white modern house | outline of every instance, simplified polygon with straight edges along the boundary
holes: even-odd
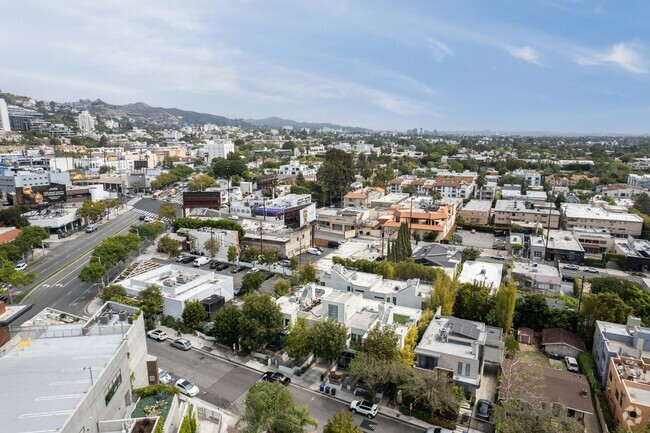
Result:
[[[360,293],[344,292],[311,283],[294,293],[277,299],[283,315],[285,327],[291,325],[300,317],[305,317],[311,325],[320,320],[329,320],[345,324],[348,329],[349,343],[362,343],[365,339],[369,330],[375,327],[393,327],[398,339],[397,346],[403,348],[408,329],[420,320],[422,310],[413,308],[396,306],[382,301],[366,299]]]
[[[393,305],[423,310],[425,301],[433,289],[431,285],[421,283],[419,279],[411,279],[404,281],[384,279],[381,275],[366,273],[348,269],[341,265],[333,265],[331,269],[326,270],[319,275],[319,282],[321,286],[330,287],[339,291],[361,294],[366,299],[385,302]]]
[[[168,264],[153,269],[124,280],[120,282],[129,296],[137,296],[140,291],[151,285],[156,285],[161,288],[164,300],[163,313],[180,319],[186,301],[199,300],[203,301],[214,296],[222,297],[224,303],[230,301],[233,297],[233,278],[229,276],[223,276],[212,271],[198,268],[190,268],[173,264]]]
[[[301,174],[305,177],[311,177],[316,175],[316,170],[308,165],[302,164],[296,160],[291,160],[289,164],[279,166],[278,173],[280,175],[297,176]]]
[[[466,261],[463,266],[459,279],[459,283],[468,283],[490,288],[490,294],[493,295],[498,291],[501,283],[502,277],[503,264],[478,261]]]
[[[438,311],[431,321],[420,342],[415,349],[417,368],[432,370],[440,370],[453,376],[453,382],[462,388],[465,395],[475,395],[476,391],[480,386],[483,369],[486,362],[500,364],[503,360],[503,332],[501,328],[488,326],[483,323],[464,320],[453,317],[442,317]]]

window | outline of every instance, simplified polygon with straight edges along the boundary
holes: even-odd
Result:
[[[432,370],[436,368],[438,364],[438,358],[421,355],[419,355],[418,358],[418,366],[421,368],[428,369]]]
[[[117,373],[117,374],[107,389],[105,395],[105,403],[107,407],[108,405],[118,389],[122,382],[121,370],[120,369]]]
[[[466,364],[465,367],[465,376],[470,376],[471,370],[471,364]]]
[[[462,362],[458,362],[457,369],[457,374],[461,375],[463,370],[463,364]]]
[[[329,304],[328,307],[328,318],[333,321],[338,321],[338,305]]]

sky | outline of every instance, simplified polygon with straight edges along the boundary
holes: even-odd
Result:
[[[650,3],[646,0],[456,0],[365,0],[216,0],[194,1],[139,0],[47,1],[22,0],[4,3],[0,17],[0,90],[47,100],[101,99],[114,104],[141,102],[238,118],[282,117],[298,121],[326,122],[384,130],[415,128],[443,131],[507,131],[650,134]]]

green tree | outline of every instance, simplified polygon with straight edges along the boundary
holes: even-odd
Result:
[[[462,250],[462,260],[463,262],[468,261],[473,261],[479,258],[481,254],[481,252],[478,248],[469,247]]]
[[[84,201],[81,207],[76,210],[76,216],[83,218],[86,224],[90,221],[97,221],[102,215],[106,210],[105,204],[101,201],[96,202],[90,201]]]
[[[650,195],[644,192],[635,196],[634,201],[634,208],[643,214],[650,215]]]
[[[293,255],[290,259],[290,263],[289,267],[291,270],[295,270],[298,268],[299,264],[299,263],[298,259],[294,256]]]
[[[304,317],[299,316],[291,328],[284,341],[284,346],[289,357],[295,360],[300,360],[309,354],[311,350],[310,334],[308,320]]]
[[[12,227],[21,228],[26,227],[30,225],[29,220],[22,215],[29,210],[25,207],[19,206],[15,206],[7,209],[0,209],[0,223],[6,227]]]
[[[213,336],[219,341],[230,346],[231,345],[237,343],[240,335],[239,326],[241,320],[242,314],[241,310],[235,306],[231,305],[228,305],[218,311],[214,318],[213,325],[211,329],[211,335]]]
[[[376,326],[369,330],[365,342],[364,340],[362,351],[372,357],[379,359],[391,360],[392,361],[397,360],[399,355],[397,345],[398,338],[393,328],[387,327],[380,328]]]
[[[159,286],[152,284],[139,292],[136,299],[141,303],[141,306],[147,318],[153,315],[162,313],[164,301],[162,291]]]
[[[307,263],[307,264],[300,266],[299,270],[291,277],[294,281],[295,285],[302,285],[306,284],[310,282],[315,282],[317,278],[317,272],[315,266],[311,263]]]
[[[424,406],[433,414],[449,419],[455,419],[458,413],[462,396],[457,393],[447,376],[443,374],[437,374],[432,371],[414,369],[410,369],[404,376],[403,381],[400,387],[404,396],[411,401],[417,406]]]
[[[493,300],[490,295],[490,287],[474,284],[465,283],[460,285],[456,295],[453,310],[453,315],[458,318],[475,321],[484,322],[488,322],[488,316],[491,309]]]
[[[242,279],[242,286],[241,284],[242,290],[246,293],[258,292],[265,280],[265,276],[263,272],[257,272],[248,272]]]
[[[516,340],[514,336],[510,335],[506,335],[505,340],[505,350],[506,356],[510,358],[515,356],[520,350],[519,342]]]
[[[399,361],[383,358],[377,358],[365,352],[359,352],[349,364],[349,369],[350,373],[359,377],[365,384],[370,395],[368,397],[374,400],[375,390],[381,385],[388,383],[396,384],[401,382],[405,369]]]
[[[221,245],[218,239],[212,238],[208,238],[204,243],[204,247],[208,252],[213,259],[218,253],[220,249]]]
[[[623,301],[620,297],[613,293],[599,293],[595,294],[584,294],[582,300],[582,306],[578,315],[578,332],[589,348],[591,346],[595,329],[595,323],[597,320],[616,323],[625,323],[628,316],[632,314],[633,309]]]
[[[332,414],[323,429],[323,433],[362,433],[362,431],[356,423],[355,423],[351,414],[342,410]]]
[[[290,285],[285,279],[281,278],[280,278],[275,282],[274,287],[274,293],[276,297],[280,297],[288,294],[290,290]]]
[[[167,254],[171,257],[177,257],[180,253],[180,249],[181,245],[179,241],[171,238],[167,234],[159,240],[159,247],[161,251]]]
[[[247,246],[242,252],[239,259],[245,262],[252,262],[258,260],[260,255],[260,249],[256,247],[252,246]]]
[[[163,219],[174,220],[176,217],[177,208],[172,204],[162,204],[159,208],[157,214],[158,218]]]
[[[242,433],[303,433],[307,425],[317,426],[317,422],[309,416],[308,406],[298,408],[295,404],[294,397],[288,389],[278,382],[272,383],[264,381],[254,384],[249,390],[244,401],[244,409],[236,426],[241,429]]]
[[[448,316],[452,315],[455,300],[459,285],[457,280],[452,280],[445,272],[440,269],[436,269],[437,273],[434,284],[433,292],[428,301],[428,308],[435,311],[439,307],[441,307],[441,314],[444,316]]]
[[[104,301],[118,300],[119,298],[123,298],[127,296],[126,290],[121,286],[117,284],[111,284],[101,290],[99,297]]]
[[[102,135],[100,138],[99,143],[99,147],[108,147],[110,144],[107,136],[106,135]]]
[[[352,154],[346,152],[342,150],[331,148],[326,151],[325,160],[319,169],[316,177],[320,186],[327,192],[331,203],[335,198],[342,201],[343,197],[347,191],[350,184],[354,182],[356,172]]]
[[[19,243],[24,243],[31,250],[35,247],[40,246],[42,242],[50,237],[46,230],[41,227],[37,226],[27,226],[27,227],[22,228],[21,234],[15,239]]]
[[[548,433],[582,433],[584,430],[584,426],[574,418],[567,417],[565,412],[558,414],[554,412],[550,405],[543,407],[538,404],[531,405],[517,400],[509,400],[497,406],[494,411],[499,433],[518,433],[525,432]]]
[[[213,177],[206,174],[198,174],[191,178],[191,179],[188,183],[188,189],[191,191],[203,191],[208,188],[213,187],[217,185],[216,181]]]
[[[261,263],[266,264],[272,264],[277,262],[278,260],[278,255],[275,249],[274,248],[266,247],[268,248],[264,248],[261,254]]]
[[[347,337],[347,328],[343,323],[326,320],[322,320],[315,323],[310,330],[310,340],[312,344],[311,350],[317,357],[325,358],[328,362],[332,362],[346,347]]]
[[[107,272],[106,266],[105,268],[103,264],[96,260],[94,261],[90,261],[88,265],[84,266],[81,270],[78,277],[81,281],[94,283],[100,281]]]
[[[521,299],[516,301],[514,322],[517,327],[527,327],[539,332],[549,327],[550,317],[550,309],[543,294],[527,294]]]
[[[418,341],[418,329],[416,325],[411,325],[409,328],[405,337],[404,346],[399,351],[399,360],[400,364],[406,368],[410,368],[412,367],[416,357],[416,355],[414,351],[417,345]]]
[[[245,161],[241,159],[236,159],[214,158],[211,163],[211,167],[212,173],[216,176],[223,177],[227,178],[235,175],[246,178],[247,173],[247,166]]]
[[[270,341],[283,329],[282,324],[282,314],[279,307],[272,296],[268,293],[261,294],[254,292],[248,294],[244,297],[244,301],[242,309],[242,316],[240,320],[240,326],[241,344],[244,349],[252,350],[258,349]]]
[[[199,300],[186,300],[184,308],[182,314],[182,320],[186,326],[192,329],[199,329],[200,323],[204,321],[208,318],[208,314],[203,303]]]
[[[458,173],[462,173],[464,169],[463,166],[463,164],[459,161],[454,159],[454,160],[449,161],[449,167],[451,171]]]
[[[142,224],[137,226],[133,226],[130,231],[135,232],[136,229],[137,233],[141,238],[146,239],[153,241],[160,235],[164,232],[164,228],[162,223],[158,221],[155,222]]]
[[[490,314],[491,322],[494,323],[503,328],[505,333],[507,333],[512,329],[513,323],[517,290],[513,279],[510,278],[507,285],[502,284],[500,289],[495,296],[495,300],[493,308]]]
[[[173,167],[170,171],[170,173],[176,176],[177,178],[182,179],[188,178],[190,176],[194,173],[194,170],[190,167],[186,165],[177,165]]]
[[[228,261],[232,263],[236,262],[238,256],[237,247],[233,245],[232,245],[228,247],[227,256]]]
[[[400,262],[406,260],[410,258],[412,254],[412,249],[410,239],[409,227],[407,222],[403,221],[400,226],[398,233],[397,239],[392,245],[389,252],[388,260],[395,262]]]
[[[5,259],[0,259],[0,293],[6,292],[12,289],[12,287],[21,287],[32,283],[37,277],[36,273],[32,272],[20,271],[15,271],[15,265],[12,261]]]
[[[173,174],[169,173],[161,173],[156,179],[152,180],[150,184],[153,189],[161,189],[171,185],[179,181],[178,177]]]

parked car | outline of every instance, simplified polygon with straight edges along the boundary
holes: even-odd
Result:
[[[579,266],[575,264],[567,264],[563,266],[563,269],[570,270],[579,270]]]
[[[237,266],[231,270],[231,273],[235,274],[241,272],[246,269],[245,267],[241,266]]]
[[[324,250],[322,247],[316,246],[315,248],[321,252],[321,253],[325,251]]]
[[[549,353],[548,352],[548,357],[555,360],[563,360],[564,358],[563,356],[557,353],[553,352]]]
[[[278,265],[285,267],[290,266],[291,262],[291,261],[287,259],[283,259],[278,261]]]
[[[199,267],[209,263],[210,262],[210,258],[208,257],[202,256],[204,257],[200,257],[196,258],[193,262],[193,264],[195,267]]]
[[[279,372],[266,371],[258,381],[278,382],[285,386],[288,386],[292,380],[290,378]]]
[[[41,248],[43,249],[48,248],[50,247],[49,243],[43,242],[41,244],[35,245],[35,248]]]
[[[495,260],[504,260],[507,258],[503,255],[497,254],[489,257]]]
[[[226,269],[230,266],[229,265],[225,263],[215,262],[211,262],[209,267],[218,271],[221,271]]]
[[[163,370],[159,368],[158,371],[158,377],[160,382],[164,384],[166,384],[170,383],[172,379],[170,374],[164,370]]]
[[[579,372],[579,366],[576,359],[572,357],[566,356],[565,355],[564,360],[568,371],[575,372]]]
[[[233,294],[234,294],[235,297],[239,297],[244,295],[247,293],[241,288],[243,287],[239,287],[235,289]]]
[[[275,274],[272,272],[267,272],[265,276],[265,280],[269,280],[274,277]]]
[[[231,221],[232,220],[236,221],[240,219],[239,217],[240,216],[232,215],[228,217]]]
[[[599,273],[599,269],[592,267],[588,267],[590,268],[586,268],[585,271],[589,273]]]
[[[321,255],[321,253],[318,249],[314,248],[308,248],[307,251],[307,253],[314,255]]]
[[[194,256],[184,256],[181,260],[180,259],[181,263],[187,264],[192,262],[196,259],[195,258]]]
[[[171,344],[169,344],[173,347],[186,351],[190,350],[192,346],[190,341],[184,338],[178,338],[174,340],[173,340]]]
[[[257,268],[252,268],[247,272],[250,273],[255,273],[259,271],[259,269]]]
[[[15,271],[22,271],[26,269],[28,265],[26,264],[28,263],[20,263],[15,265]]]
[[[378,404],[373,404],[369,401],[365,400],[359,401],[360,400],[355,400],[350,403],[350,411],[364,415],[368,417],[368,418],[372,418],[376,416],[378,412]]]
[[[176,381],[176,386],[180,391],[181,393],[191,397],[198,395],[200,391],[198,387],[193,383],[184,379],[180,379]]]
[[[480,399],[476,404],[476,417],[485,420],[489,421],[491,410],[492,405],[489,401],[484,399]]]
[[[87,233],[91,233],[98,230],[98,224],[94,223],[91,223],[86,226],[85,232]]]
[[[167,338],[167,333],[159,329],[155,329],[150,331],[147,334],[147,336],[153,339],[160,341],[165,341]]]
[[[424,433],[453,433],[452,431],[441,427],[437,427],[433,426],[435,427],[430,427],[425,430]]]

